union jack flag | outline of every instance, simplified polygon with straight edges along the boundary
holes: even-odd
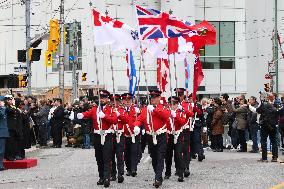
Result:
[[[184,34],[192,31],[191,27],[192,23],[186,21],[180,20],[166,13],[161,13],[160,11],[153,9],[148,9],[138,6],[136,6],[137,14],[138,18],[139,28],[140,38],[143,40],[147,39],[168,38],[180,37]]]

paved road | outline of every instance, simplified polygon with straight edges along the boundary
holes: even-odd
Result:
[[[164,182],[162,188],[176,188],[217,189],[255,189],[267,189],[284,182],[284,165],[279,163],[258,163],[257,160],[261,154],[238,153],[234,151],[226,151],[222,153],[215,153],[210,151],[206,151],[206,160],[202,162],[193,161],[191,165],[191,176],[183,183],[178,183],[176,177],[174,176]],[[8,170],[0,173],[0,188],[20,188],[18,189],[37,188],[41,189],[50,188],[71,188],[77,189],[100,188],[96,184],[98,176],[94,154],[94,149],[87,150],[68,148],[60,149],[41,149],[29,153],[28,156],[38,158],[39,162],[37,167],[25,170]],[[138,169],[138,178],[127,177],[122,185],[112,181],[110,188],[127,188],[131,189],[152,188],[153,171],[148,161],[145,164],[147,154],[144,154],[143,159]]]

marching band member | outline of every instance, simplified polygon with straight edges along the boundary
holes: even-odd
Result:
[[[121,120],[121,118],[125,112],[125,111],[121,104],[121,99],[120,95],[116,94],[114,95],[110,95],[110,103],[113,108],[113,110],[116,114],[118,118],[118,123],[113,125],[114,134],[113,135],[113,144],[112,159],[112,163],[111,176],[110,181],[115,181],[116,179],[116,175],[118,172],[117,180],[118,178],[118,183],[122,183],[124,180],[124,176],[123,178],[124,172],[124,144],[125,146],[124,138],[124,134],[123,123]]]
[[[93,120],[94,136],[94,142],[95,154],[97,162],[99,175],[100,178],[96,185],[104,185],[104,187],[110,187],[110,166],[113,144],[112,146],[113,132],[112,125],[117,123],[117,116],[112,107],[108,104],[109,98],[110,93],[106,90],[100,90],[99,94],[100,96],[100,106],[95,106],[89,111],[77,114],[77,119],[90,118]]]
[[[134,124],[134,132],[140,132],[140,127],[143,123],[147,132],[148,136],[148,143],[151,159],[152,157],[152,164],[155,174],[155,181],[153,185],[157,188],[162,185],[162,175],[164,167],[164,163],[166,148],[166,123],[171,113],[160,103],[161,97],[161,92],[157,90],[149,90],[150,96],[150,104],[146,107],[142,109],[141,113],[138,117]]]
[[[167,124],[168,139],[166,155],[165,162],[166,166],[165,179],[169,179],[171,175],[171,171],[173,152],[174,150],[174,158],[176,170],[176,174],[178,175],[178,179],[179,183],[184,181],[184,176],[185,164],[183,156],[183,127],[187,122],[187,116],[185,112],[183,109],[179,109],[179,97],[174,96],[168,98],[168,102],[170,107],[171,107],[171,116],[168,121]]]

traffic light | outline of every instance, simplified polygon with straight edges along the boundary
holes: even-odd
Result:
[[[45,63],[46,67],[51,67],[52,65],[52,52],[48,51],[46,51],[45,54]]]
[[[33,48],[30,48],[29,51],[29,59],[31,62],[33,53]]]
[[[27,82],[26,79],[27,81],[27,76],[23,75],[24,74],[20,74],[18,75],[19,83],[19,87],[22,88],[27,87]]]
[[[271,84],[268,83],[264,84],[264,90],[267,92],[271,91],[270,90],[270,85]]]
[[[82,81],[87,81],[87,73],[82,73]]]
[[[64,43],[67,44],[68,44],[69,39],[67,38],[69,38],[67,29],[68,28],[64,27]]]
[[[60,41],[60,30],[59,23],[57,19],[53,19],[51,20],[50,21],[50,36],[48,42],[48,51],[52,52],[56,52]]]

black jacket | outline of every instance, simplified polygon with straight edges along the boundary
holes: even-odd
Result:
[[[211,126],[213,119],[214,112],[215,110],[214,105],[210,105],[210,106],[206,108],[207,115],[206,119],[206,123],[207,127],[211,127]]]
[[[259,122],[260,122],[260,125],[265,126],[265,125],[270,126],[274,126],[278,125],[278,118],[279,114],[277,104],[273,104],[266,102],[262,102],[260,106],[256,109],[257,113],[261,114]]]
[[[255,113],[251,111],[250,110],[247,116],[247,122],[249,126],[256,124],[257,124],[257,113]],[[257,102],[254,106],[253,104],[253,107],[257,108],[259,104]]]
[[[9,131],[9,132],[13,131],[17,133],[17,137],[20,138],[24,137],[23,136],[23,126],[21,114],[20,110],[19,110],[15,107],[11,106],[7,106],[6,108],[7,118],[7,124]]]
[[[53,113],[52,122],[54,126],[59,126],[63,127],[63,124],[65,115],[64,113],[65,109],[61,106],[60,106],[56,108]]]

